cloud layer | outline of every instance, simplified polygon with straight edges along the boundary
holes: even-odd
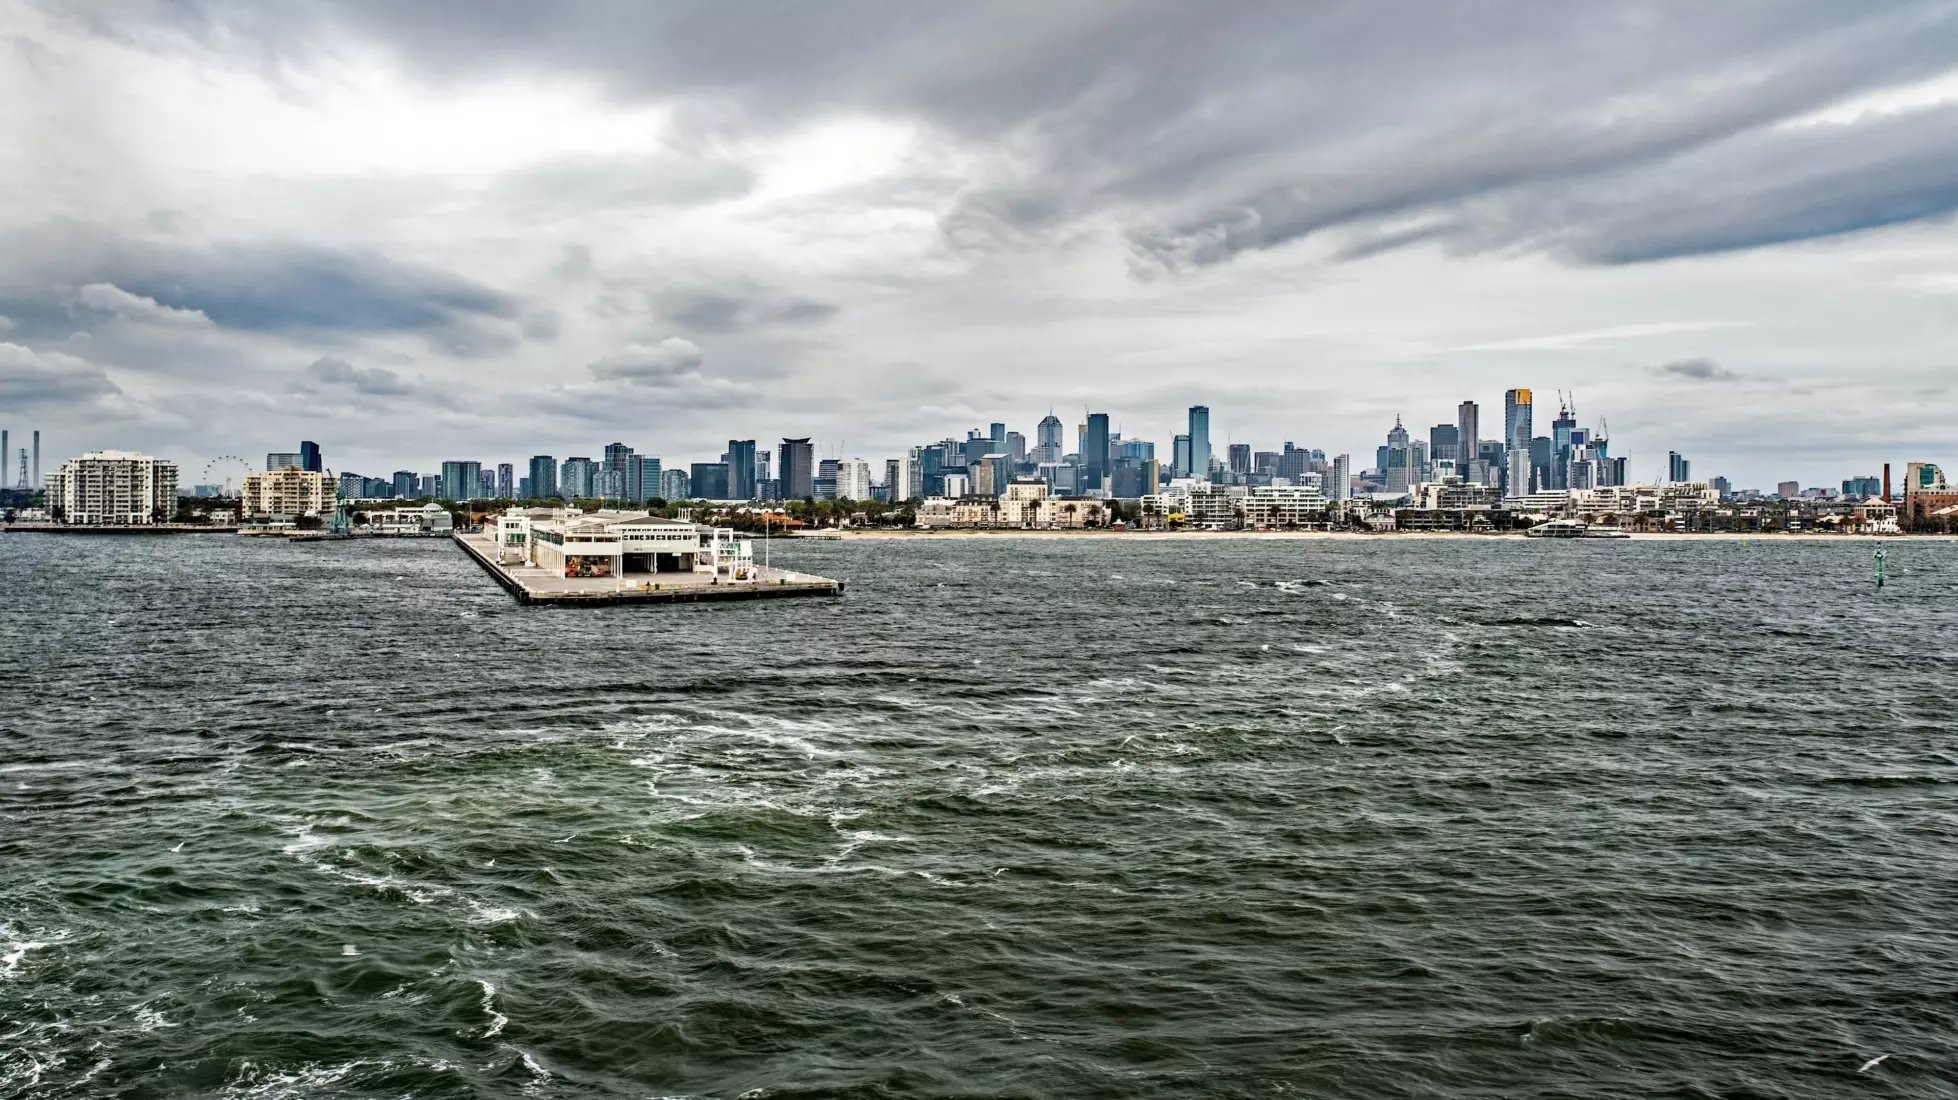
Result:
[[[1409,10],[1353,0],[1308,5],[1068,4],[489,4],[28,3],[0,0],[0,96],[24,109],[0,116],[0,323],[6,391],[57,447],[138,446],[193,460],[322,438],[341,469],[431,468],[442,459],[588,453],[615,437],[679,463],[716,456],[726,438],[815,435],[827,449],[873,459],[998,418],[1025,432],[1045,411],[1103,410],[1165,451],[1186,404],[1211,404],[1217,439],[1368,454],[1394,418],[1444,423],[1463,398],[1495,408],[1509,386],[1578,391],[1581,417],[1608,416],[1617,453],[1690,452],[1698,468],[1748,481],[1830,480],[1912,457],[1940,457],[1958,176],[1958,12],[1945,3],[1710,5],[1435,4]],[[1726,385],[1747,394],[1744,411],[1705,400]]]

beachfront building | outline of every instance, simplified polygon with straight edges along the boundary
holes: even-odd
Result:
[[[963,498],[935,497],[922,501],[916,512],[916,524],[925,527],[997,528],[1039,530],[1064,530],[1106,526],[1108,522],[1106,501],[1080,498],[1054,497],[1046,481],[1027,479],[1010,483],[1003,497],[976,496]]]
[[[319,516],[333,510],[338,497],[338,487],[332,475],[303,469],[297,466],[246,475],[243,480],[241,513],[247,516]]]
[[[176,464],[141,453],[109,450],[90,452],[66,461],[45,481],[47,511],[61,522],[73,525],[145,525],[167,521],[176,509],[178,470]]]
[[[1241,499],[1244,527],[1254,530],[1298,529],[1323,527],[1327,524],[1326,501],[1318,487],[1309,485],[1291,486],[1255,486]]]
[[[662,573],[678,573],[732,580],[754,579],[753,540],[736,537],[734,530],[654,517],[644,513],[609,511],[583,513],[568,509],[512,509],[495,518],[494,539],[499,562],[521,564],[571,578],[652,578]]]

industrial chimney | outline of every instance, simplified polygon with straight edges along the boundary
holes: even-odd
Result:
[[[1890,463],[1886,462],[1883,466],[1883,500],[1887,503],[1892,503],[1891,488],[1891,468]]]

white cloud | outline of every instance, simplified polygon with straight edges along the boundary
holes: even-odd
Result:
[[[84,307],[115,315],[129,321],[166,327],[185,328],[212,328],[211,319],[201,311],[176,308],[161,304],[153,298],[131,293],[109,283],[92,283],[80,287],[75,298]]]

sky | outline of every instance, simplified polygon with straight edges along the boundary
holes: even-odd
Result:
[[[1951,3],[1104,2],[536,3],[516,0],[308,3],[0,0],[0,428],[43,431],[44,468],[87,449],[133,448],[176,460],[190,484],[219,456],[261,457],[318,440],[331,468],[380,476],[450,460],[595,455],[615,439],[674,463],[715,460],[729,438],[814,437],[819,455],[881,459],[1000,419],[1027,436],[1050,408],[1072,427],[1091,409],[1167,454],[1189,404],[1210,406],[1213,446],[1300,444],[1369,461],[1398,415],[1417,433],[1479,401],[1484,437],[1498,435],[1505,389],[1534,389],[1542,434],[1561,390],[1646,481],[1675,449],[1739,487],[1831,483],[1915,459],[1951,462],[1958,372],[1958,7]]]

